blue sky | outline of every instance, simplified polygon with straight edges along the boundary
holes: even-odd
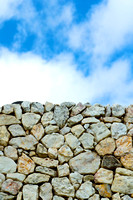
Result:
[[[65,101],[84,102],[82,103],[90,102],[91,104],[100,103],[104,105],[117,103],[124,105],[132,104],[133,100],[133,22],[133,0],[66,0],[5,0],[0,0],[0,72],[1,76],[0,81],[1,96],[0,101],[0,105],[19,100],[37,101],[43,103],[47,101],[58,103]]]

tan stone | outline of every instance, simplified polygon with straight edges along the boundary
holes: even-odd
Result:
[[[86,107],[86,106],[81,103],[78,103],[77,105],[72,108],[71,115],[69,116],[74,116],[82,112]]]
[[[33,173],[29,175],[28,175],[26,179],[25,178],[24,183],[33,184],[37,184],[41,183],[48,182],[50,178],[50,176],[45,174],[39,173]]]
[[[38,141],[44,136],[44,129],[42,125],[41,124],[41,123],[38,124],[33,126],[32,131],[31,129],[31,134],[33,134]]]
[[[53,114],[54,116],[53,112],[49,111],[51,112],[48,112],[44,113],[41,119],[41,122],[43,125],[45,127],[50,124],[50,122],[53,118]]]
[[[70,148],[69,146],[65,145],[64,145],[59,149],[58,153],[63,156],[66,157],[72,158],[73,157],[73,153]]]
[[[39,195],[40,196],[42,200],[52,200],[53,195],[52,191],[52,187],[50,183],[44,183],[44,184],[40,186],[40,190]]]
[[[48,150],[48,154],[49,158],[54,159],[56,159],[58,155],[58,153],[57,148],[49,148]]]
[[[0,126],[5,125],[18,124],[20,124],[20,121],[13,116],[11,115],[0,114]]]
[[[133,170],[133,153],[131,152],[132,153],[127,153],[127,154],[122,156],[121,158],[121,162],[124,167],[128,169]]]
[[[6,126],[0,126],[0,145],[7,146],[10,136],[10,134],[7,129]]]
[[[78,124],[79,125],[76,125],[71,128],[71,132],[77,137],[79,137],[85,130],[82,125]]]
[[[105,197],[110,198],[111,198],[112,194],[111,192],[110,185],[108,184],[101,184],[99,185],[95,185],[95,187],[98,191],[101,196],[107,198]]]
[[[45,129],[45,133],[48,134],[59,132],[59,127],[55,125],[48,125],[50,126],[46,126]]]
[[[121,119],[120,119],[116,117],[104,117],[103,120],[104,122],[109,123],[117,122],[121,122]]]
[[[58,133],[51,133],[53,134],[46,135],[42,138],[41,142],[48,148],[57,148],[57,149],[61,147],[64,143],[64,136]]]
[[[133,176],[133,171],[131,170],[119,167],[117,169],[116,167],[116,172],[114,172],[121,175],[132,176]]]
[[[74,149],[80,145],[80,141],[78,140],[76,136],[75,136],[71,133],[69,133],[64,136],[66,143],[71,147],[69,148]]]
[[[17,160],[18,159],[17,150],[17,149],[12,146],[8,146],[4,148],[4,152],[5,156],[6,156],[14,160]]]
[[[103,183],[112,184],[113,178],[113,171],[102,168],[100,168],[96,173],[94,177],[95,182],[98,183]]]
[[[100,120],[94,117],[86,117],[88,118],[84,118],[81,123],[82,125],[87,124],[97,123],[101,121]]]
[[[13,181],[12,179],[8,179],[4,181],[1,188],[2,191],[7,192],[14,195],[17,195],[19,191],[22,186],[22,183],[18,181]]]
[[[58,165],[58,160],[54,160],[49,158],[42,158],[36,157],[32,157],[33,161],[37,164],[45,167],[57,167]]]
[[[128,136],[124,136],[120,137],[120,138],[116,140],[116,144],[117,148],[114,153],[115,156],[121,156],[125,154],[126,153],[130,152],[130,151],[132,148],[132,137]]]

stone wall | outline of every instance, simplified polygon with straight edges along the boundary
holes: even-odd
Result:
[[[23,102],[16,102],[12,104],[5,105],[0,108],[0,200],[13,199],[22,200],[36,200],[40,199],[47,200],[75,200],[79,199],[100,200],[129,200],[133,199],[133,149],[132,145],[133,129],[133,104],[126,108],[119,105],[107,106],[84,104],[76,104],[69,102],[62,103],[61,105],[57,105],[47,102],[43,105],[36,102],[31,103],[25,101]]]

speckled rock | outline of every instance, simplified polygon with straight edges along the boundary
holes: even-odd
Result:
[[[17,160],[18,158],[17,149],[12,146],[8,146],[4,148],[4,152],[5,156],[10,158],[14,160]]]
[[[41,117],[39,114],[31,113],[26,113],[22,115],[22,123],[25,129],[25,130],[29,130],[32,129],[33,126],[38,123]]]
[[[13,105],[11,104],[7,104],[3,106],[2,113],[5,114],[9,114],[13,113]]]
[[[0,200],[13,200],[15,197],[12,195],[6,194],[8,193],[0,192]]]
[[[116,167],[120,167],[121,165],[120,161],[112,155],[105,155],[103,158],[101,166],[108,169],[115,169]]]
[[[6,178],[18,181],[23,182],[26,177],[26,175],[19,173],[8,173],[6,176]]]
[[[74,149],[80,145],[80,141],[78,140],[76,136],[75,136],[71,133],[69,133],[64,136],[66,142],[72,150],[73,149]]]
[[[30,108],[31,103],[28,101],[23,101],[21,105],[24,112],[30,112],[31,111]]]
[[[34,113],[41,114],[41,116],[44,112],[44,107],[41,103],[35,102],[34,101],[31,105],[31,112]]]
[[[54,160],[49,158],[42,158],[36,157],[32,157],[32,158],[35,163],[44,167],[57,167],[58,163],[58,160]]]
[[[33,126],[32,130],[31,131],[31,135],[32,133],[34,137],[39,141],[44,135],[44,129],[41,123],[38,124]]]
[[[112,200],[121,200],[119,193],[116,193],[112,195]]]
[[[79,137],[85,130],[82,125],[78,124],[79,125],[76,125],[71,128],[71,132],[77,137]]]
[[[100,200],[100,198],[99,194],[95,194],[88,199],[89,200]]]
[[[72,108],[71,112],[71,116],[74,116],[82,112],[86,107],[86,106],[81,103],[78,103],[77,105]]]
[[[133,170],[133,152],[129,153],[127,153],[127,154],[122,156],[121,158],[121,162],[124,167],[128,169]]]
[[[39,173],[33,173],[29,175],[28,175],[24,182],[30,184],[37,184],[47,182],[49,181],[50,177],[51,176]]]
[[[76,190],[78,189],[82,182],[83,177],[84,176],[75,171],[74,173],[70,173],[69,177],[70,181]]]
[[[125,108],[123,106],[116,104],[115,103],[112,107],[112,115],[116,117],[120,117],[124,115],[125,113]]]
[[[88,198],[95,193],[95,189],[93,187],[91,182],[89,181],[84,182],[86,183],[81,184],[80,188],[78,189],[76,193],[76,197],[82,199],[87,199]]]
[[[110,185],[108,184],[98,184],[100,185],[96,185],[95,187],[98,191],[101,196],[104,197],[110,198],[112,195],[111,188],[110,190]]]
[[[41,122],[44,127],[45,127],[50,124],[51,120],[52,120],[54,115],[52,111],[49,112],[45,113],[44,113],[41,119]]]
[[[8,143],[10,136],[10,134],[7,129],[6,126],[0,126],[0,145],[6,146]]]
[[[43,144],[40,143],[37,145],[36,152],[38,156],[44,158],[42,157],[47,157],[48,154],[47,149]]]
[[[88,118],[84,118],[81,123],[82,125],[87,124],[97,123],[101,121],[100,120],[94,117],[86,117]]]
[[[8,129],[12,135],[14,137],[21,136],[25,136],[26,134],[24,130],[21,125],[15,124],[14,125],[10,125]]]
[[[13,105],[13,109],[15,114],[15,116],[19,121],[22,117],[22,110],[20,105],[18,104],[11,104]]]
[[[5,175],[1,173],[0,174],[0,189],[2,184],[5,180]]]
[[[0,126],[5,125],[19,124],[20,124],[20,121],[17,119],[15,119],[17,118],[11,115],[1,114],[0,115]]]
[[[44,183],[44,184],[40,186],[40,190],[39,195],[42,199],[43,200],[51,200],[53,196],[52,189],[52,187],[50,183]]]
[[[115,156],[121,156],[125,154],[126,153],[130,152],[131,149],[132,151],[132,137],[128,136],[124,136],[120,137],[120,138],[116,140],[116,144],[117,148],[114,153]]]
[[[4,156],[0,156],[0,173],[3,173],[4,174],[16,172],[17,165],[16,164],[12,159]]]
[[[1,188],[3,192],[7,192],[13,195],[19,194],[18,193],[19,191],[22,186],[22,183],[18,181],[13,181],[12,179],[8,179],[4,181]]]
[[[117,122],[121,122],[121,119],[120,119],[116,117],[104,117],[103,120],[104,122],[109,123]]]
[[[103,106],[99,106],[96,105],[88,107],[82,112],[84,113],[82,113],[84,117],[89,117],[87,116],[95,117],[104,116],[105,114],[105,108]]]
[[[36,172],[40,172],[40,173],[48,175],[52,177],[58,176],[57,175],[57,171],[53,169],[47,167],[37,166],[35,170]]]
[[[39,197],[38,192],[38,185],[34,185],[28,184],[26,185],[24,185],[23,190],[23,200],[32,200],[30,199],[34,200],[38,200],[38,195]]]
[[[103,183],[112,184],[113,178],[113,171],[102,168],[100,168],[96,173],[94,177],[95,182],[98,183]]]
[[[50,111],[54,108],[54,104],[50,102],[45,102],[45,108],[44,108],[46,112],[49,112]]]
[[[80,122],[83,118],[84,117],[80,114],[77,115],[69,118],[67,122],[68,126],[70,126],[70,127]]]
[[[46,135],[42,138],[41,142],[48,148],[60,148],[64,143],[64,136],[61,135],[57,133],[51,133],[53,134]]]
[[[69,165],[66,163],[62,165],[58,165],[57,168],[58,175],[59,177],[68,176],[70,172],[69,169]]]
[[[117,139],[122,136],[126,135],[127,133],[127,129],[125,124],[121,123],[113,123],[111,127],[111,132],[112,138]]]
[[[131,170],[119,167],[117,168],[116,169],[116,173],[121,175],[132,176],[133,176],[133,171]]]
[[[59,127],[62,128],[65,124],[67,120],[69,117],[69,111],[67,107],[63,106],[55,106],[54,113],[54,119]]]
[[[94,147],[94,136],[93,136],[89,133],[85,133],[87,132],[83,133],[80,137],[79,140],[81,143],[84,149],[93,149]]]

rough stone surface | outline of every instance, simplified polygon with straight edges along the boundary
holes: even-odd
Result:
[[[116,140],[116,144],[117,148],[114,152],[114,155],[117,156],[121,156],[125,154],[126,153],[130,152],[132,149],[132,137],[128,136],[124,136],[120,137],[120,138]]]
[[[58,163],[58,160],[55,160],[47,158],[46,158],[32,157],[32,158],[35,163],[44,167],[57,167]]]
[[[31,105],[31,112],[34,113],[41,114],[41,116],[44,112],[44,107],[41,103],[35,102],[34,101]]]
[[[112,115],[116,117],[120,117],[124,115],[125,113],[125,108],[123,106],[116,104],[115,103],[112,107]]]
[[[97,117],[105,115],[105,108],[101,106],[97,106],[93,105],[95,106],[91,106],[85,109],[82,114],[83,114],[84,117],[92,116],[93,117]]]
[[[26,200],[32,200],[30,199],[34,200],[38,200],[38,195],[39,197],[38,192],[38,185],[34,185],[29,184],[25,185],[23,187],[23,199]]]
[[[69,165],[66,163],[62,165],[58,165],[57,168],[58,176],[61,177],[69,175],[69,171],[70,173],[69,169]]]
[[[78,103],[77,105],[73,107],[71,112],[71,116],[74,116],[80,113],[86,108],[85,105],[81,104],[83,103]]]
[[[70,117],[67,122],[67,123],[70,127],[80,122],[83,118],[84,117],[80,114],[77,115],[72,117]]]
[[[81,184],[80,188],[78,189],[76,193],[76,197],[82,199],[87,199],[88,198],[95,193],[95,189],[92,187],[92,183],[89,181],[84,182],[86,183]]]
[[[26,177],[26,175],[19,173],[10,173],[5,176],[9,179],[10,179],[18,181],[23,182]]]
[[[4,181],[1,188],[3,192],[7,192],[13,195],[19,194],[18,193],[19,191],[22,186],[22,183],[18,181],[14,181],[11,179],[6,179],[8,180]]]
[[[41,184],[39,196],[43,199],[41,200],[51,200],[53,196],[52,191],[52,187],[50,183],[44,183],[42,186]]]
[[[23,127],[17,124],[15,124],[10,126],[9,126],[8,130],[9,130],[13,137],[21,136],[25,136],[26,134],[23,128],[21,128]]]
[[[67,107],[63,106],[55,106],[54,113],[54,119],[59,127],[62,128],[65,124],[67,120],[69,117],[69,111]]]
[[[4,174],[16,172],[17,165],[16,164],[12,159],[4,156],[0,156],[0,173],[3,173]]]
[[[22,115],[22,123],[25,129],[26,130],[30,130],[33,126],[39,122],[40,118],[41,118],[39,114],[30,113],[26,113]]]
[[[93,149],[94,147],[94,136],[93,136],[89,133],[83,133],[82,136],[80,136],[79,140],[84,148],[85,149]]]
[[[76,125],[71,128],[71,132],[77,137],[79,137],[85,130],[82,125],[78,124],[80,125]]]
[[[20,121],[17,119],[15,119],[17,118],[11,115],[1,114],[0,115],[0,126],[5,125],[19,124],[20,124]]]
[[[51,112],[44,113],[41,119],[41,122],[44,127],[50,124],[50,123],[53,118],[53,114],[54,116],[53,112],[49,111]]]
[[[42,141],[43,144],[48,148],[60,148],[64,143],[64,137],[61,135],[57,133],[52,133],[52,134],[44,136],[41,141]]]
[[[17,149],[12,146],[8,146],[4,148],[4,152],[5,156],[10,158],[14,160],[17,160],[18,158]]]
[[[83,176],[84,175],[82,175],[75,171],[75,172],[70,174],[69,177],[70,181],[76,190],[78,189],[82,182]]]
[[[108,184],[98,184],[100,185],[96,185],[95,187],[98,191],[101,196],[104,197],[110,198],[112,195],[111,188],[110,190],[110,185]]]
[[[128,169],[133,170],[133,152],[129,153],[127,153],[127,154],[122,156],[121,158],[121,162],[124,167]]]
[[[64,136],[66,142],[72,150],[73,149],[74,149],[80,145],[80,141],[78,140],[76,136],[75,136],[71,133],[69,133]]]
[[[0,145],[6,146],[8,143],[10,136],[10,134],[7,129],[6,126],[0,126]]]
[[[121,123],[113,123],[111,127],[111,133],[113,138],[116,139],[117,139],[122,136],[127,134],[127,129],[125,124]]]
[[[102,168],[100,168],[96,173],[94,177],[95,182],[98,183],[103,183],[112,184],[113,178],[113,171]]]
[[[42,125],[41,124],[41,123],[38,124],[33,126],[32,130],[31,131],[31,135],[32,133],[34,137],[39,141],[44,135],[44,129]]]
[[[24,182],[30,184],[36,184],[46,182],[48,182],[50,177],[51,176],[39,173],[35,173],[28,175],[28,176],[25,180]]]
[[[120,161],[112,155],[105,155],[103,158],[101,166],[108,169],[115,169],[116,167],[120,167],[121,165]]]

